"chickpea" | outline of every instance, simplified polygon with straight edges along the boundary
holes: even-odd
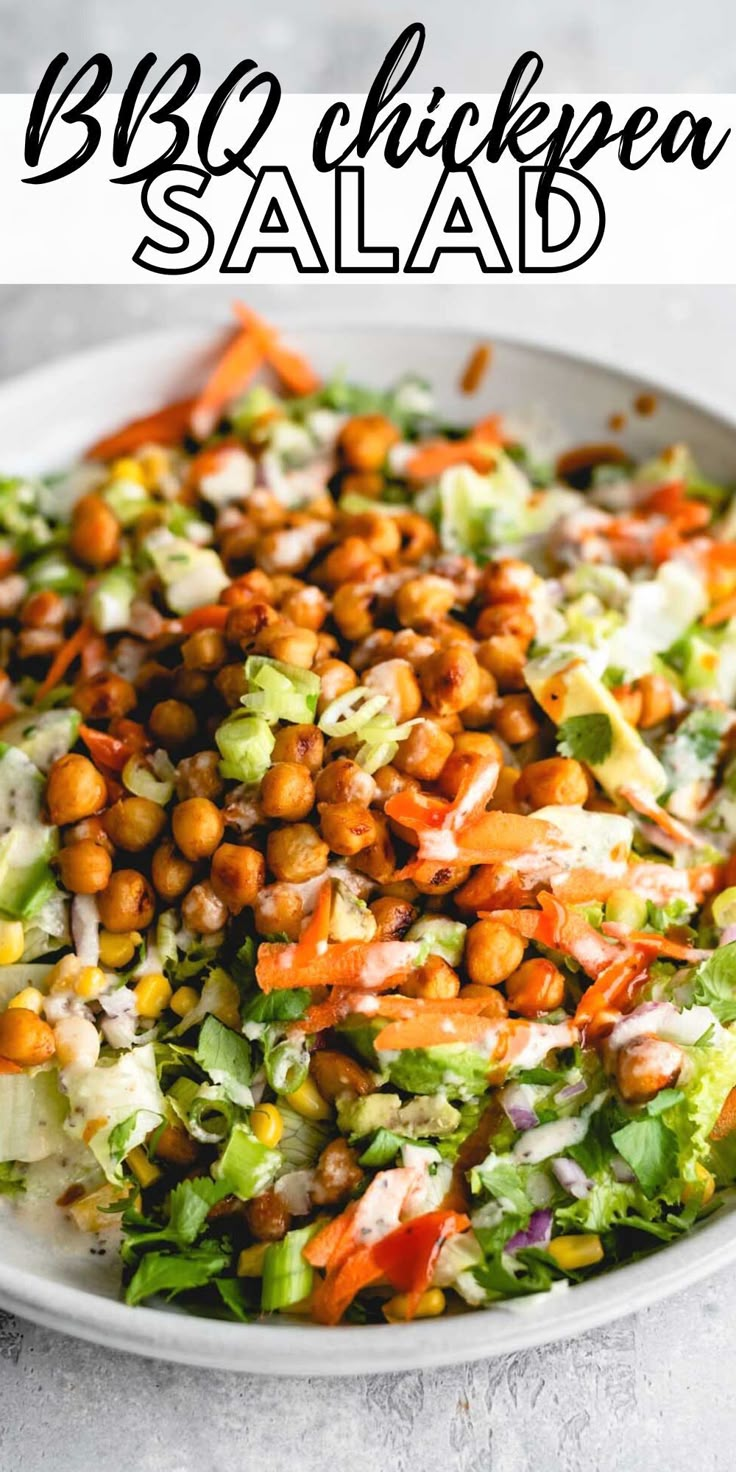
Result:
[[[380,499],[385,489],[385,480],[379,471],[360,471],[350,472],[346,471],[342,474],[340,485],[342,495],[355,494],[374,500]]]
[[[333,852],[343,856],[352,856],[367,848],[376,840],[376,824],[372,814],[362,803],[354,801],[335,803],[319,803],[320,827],[323,838]]]
[[[521,964],[524,955],[525,943],[522,937],[508,927],[494,920],[486,919],[479,921],[468,930],[466,938],[465,961],[470,980],[479,985],[496,986],[505,981]]]
[[[21,1007],[13,1007],[0,1016],[0,1058],[5,1059],[22,1067],[35,1067],[46,1063],[55,1053],[54,1035],[50,1026],[32,1010]]]
[[[188,669],[183,664],[174,672],[171,687],[172,694],[177,699],[192,705],[200,700],[209,689],[210,681],[207,673],[201,670]]]
[[[330,1142],[325,1148],[319,1158],[311,1191],[312,1200],[318,1205],[334,1205],[348,1198],[363,1180],[364,1172],[358,1162],[356,1153],[341,1137]]]
[[[481,595],[487,603],[507,602],[517,599],[523,602],[529,598],[537,582],[537,575],[530,564],[519,559],[509,557],[496,560],[488,564],[483,571],[481,586]]]
[[[478,759],[477,755],[471,752],[454,750],[450,755],[441,772],[438,783],[439,789],[442,795],[450,800],[454,799],[457,795],[464,777],[477,765]],[[493,759],[498,761],[500,773],[500,759],[494,755]]]
[[[428,702],[439,715],[446,715],[461,711],[477,698],[480,686],[480,671],[474,653],[458,643],[439,650],[424,662],[420,675],[422,689]]]
[[[531,697],[524,695],[508,695],[499,700],[493,713],[493,725],[499,736],[511,746],[520,745],[538,735],[541,728],[539,722],[535,716]]]
[[[362,538],[348,535],[345,540],[333,548],[320,565],[319,574],[329,588],[337,588],[348,582],[369,582],[379,576],[383,570],[382,559],[376,555]]]
[[[479,616],[475,626],[475,633],[480,640],[501,636],[514,638],[526,650],[534,639],[536,628],[534,618],[525,606],[518,602],[494,604],[483,609]]]
[[[201,671],[218,669],[224,662],[226,657],[226,641],[221,631],[214,629],[202,629],[193,633],[182,645],[181,651],[183,661],[188,670]]]
[[[449,579],[433,574],[427,573],[410,578],[401,585],[396,594],[394,600],[397,617],[402,626],[415,629],[418,624],[444,617],[455,605],[457,596],[454,584]]]
[[[85,720],[106,720],[127,715],[137,704],[137,692],[132,684],[115,673],[104,671],[88,679],[76,683],[71,699],[72,703],[81,713]]]
[[[174,838],[179,848],[186,858],[194,862],[212,855],[222,840],[224,829],[224,819],[220,810],[208,798],[190,798],[174,807],[172,822]]]
[[[310,1070],[321,1096],[328,1101],[333,1101],[345,1094],[361,1096],[372,1092],[376,1084],[371,1073],[347,1055],[331,1049],[321,1049],[312,1054],[310,1062]]]
[[[275,1189],[270,1189],[245,1203],[244,1212],[247,1223],[252,1236],[259,1241],[268,1242],[282,1240],[289,1228],[291,1216],[282,1198]]]
[[[640,722],[643,708],[643,696],[641,690],[630,684],[624,684],[613,689],[612,693],[619,706],[622,715],[631,725],[638,726]]]
[[[464,883],[468,877],[470,871],[467,866],[444,864],[438,864],[426,861],[418,865],[413,873],[413,881],[418,893],[429,895],[436,895],[449,893]]]
[[[319,774],[315,783],[315,795],[318,802],[335,804],[352,803],[361,804],[368,807],[374,799],[377,789],[374,778],[348,757],[338,757],[330,762]]]
[[[178,899],[188,888],[194,875],[194,866],[179,853],[170,839],[165,839],[153,853],[151,868],[153,883],[157,892],[164,900],[171,901]]]
[[[396,519],[402,538],[401,561],[405,564],[418,562],[424,557],[435,550],[438,540],[437,533],[431,523],[424,517],[414,512],[407,512],[399,515]]]
[[[339,654],[339,644],[337,639],[334,634],[327,633],[322,630],[317,635],[317,646],[313,668],[317,669],[329,658],[337,657]]]
[[[314,804],[315,790],[311,777],[305,767],[297,763],[280,762],[272,765],[266,772],[261,782],[260,799],[262,812],[268,818],[297,821],[306,817]]]
[[[475,731],[461,731],[455,736],[453,744],[455,753],[466,755],[481,756],[488,759],[503,761],[502,749],[498,741],[492,734]]]
[[[293,627],[285,622],[264,630],[256,637],[255,646],[257,651],[282,662],[306,669],[311,669],[317,649],[317,634],[310,629]]]
[[[150,799],[142,797],[132,796],[118,800],[107,812],[103,820],[106,832],[116,847],[132,852],[139,852],[147,848],[159,838],[166,824],[166,812],[161,806]]]
[[[490,987],[484,987],[474,983],[470,983],[460,989],[459,995],[460,999],[476,997],[481,997],[485,999],[479,1015],[498,1018],[506,1016],[508,1012],[506,1000],[500,990]]]
[[[288,884],[277,883],[260,889],[254,901],[254,921],[256,929],[261,936],[270,936],[276,934],[285,934],[288,940],[294,941],[299,938],[303,916],[303,902]]]
[[[77,503],[73,510],[69,544],[73,556],[80,562],[93,569],[101,569],[117,561],[119,553],[120,529],[118,522],[112,511],[101,497],[93,494],[82,497]]]
[[[154,659],[148,659],[143,662],[134,678],[133,682],[138,693],[146,695],[150,699],[159,698],[172,688],[172,671]]]
[[[165,1123],[156,1135],[155,1152],[156,1157],[169,1163],[180,1166],[189,1166],[197,1159],[198,1147],[196,1143],[182,1126]]]
[[[408,661],[397,657],[377,664],[368,670],[363,681],[366,687],[387,697],[387,703],[384,709],[398,724],[416,717],[422,705],[422,693],[416,677]]]
[[[329,610],[329,601],[322,590],[313,585],[302,585],[286,593],[279,605],[282,615],[296,626],[318,632],[326,620]]]
[[[226,904],[216,893],[210,881],[205,880],[193,886],[183,899],[181,908],[182,918],[186,926],[195,933],[214,934],[224,928],[228,917],[228,909]]]
[[[85,1017],[74,1015],[60,1017],[53,1030],[57,1062],[60,1068],[86,1071],[94,1067],[98,1059],[100,1050],[100,1037],[93,1023]]]
[[[346,527],[347,533],[359,536],[376,555],[387,560],[394,558],[399,553],[401,546],[401,534],[393,516],[378,508],[375,512],[364,512],[350,517]]]
[[[80,820],[79,822],[66,829],[64,840],[67,847],[80,842],[88,841],[103,848],[111,857],[114,852],[114,847],[105,830],[103,817],[95,816]]]
[[[341,660],[330,658],[321,663],[317,671],[320,677],[321,686],[318,704],[318,714],[322,714],[330,702],[339,696],[355,688],[358,682],[356,673],[348,664]]]
[[[247,682],[243,663],[225,665],[217,674],[214,681],[215,687],[226,705],[231,709],[239,708],[242,695],[246,694]]]
[[[170,699],[157,703],[152,709],[148,724],[152,733],[164,748],[169,749],[186,745],[193,741],[197,733],[197,717],[195,711],[181,701]]]
[[[552,805],[583,805],[589,794],[589,782],[584,768],[577,760],[561,757],[552,757],[530,764],[523,772],[516,785],[515,794],[518,800],[527,803],[534,809]]]
[[[684,1056],[680,1048],[673,1044],[654,1037],[641,1036],[633,1039],[621,1047],[616,1056],[616,1076],[619,1089],[624,1101],[631,1103],[643,1103],[653,1098],[660,1090],[676,1083],[683,1065]]]
[[[213,801],[223,793],[225,784],[219,772],[219,753],[215,750],[204,750],[181,760],[178,764],[176,772],[176,791],[179,802],[194,797],[205,797]]]
[[[224,843],[215,852],[212,859],[210,879],[215,894],[224,902],[231,913],[237,915],[247,906],[252,907],[265,883],[265,859],[259,851],[251,847]]]
[[[671,686],[664,676],[656,674],[648,674],[641,677],[637,683],[642,699],[641,712],[638,725],[643,729],[650,729],[669,719],[673,710],[673,695]]]
[[[478,693],[474,701],[465,706],[462,712],[462,720],[467,727],[473,729],[486,727],[489,723],[497,704],[497,686],[494,677],[486,670],[479,667],[479,678]]]
[[[319,771],[322,765],[324,756],[324,739],[322,733],[317,726],[308,724],[295,724],[282,727],[276,734],[272,755],[272,762],[297,762],[305,767],[313,775]]]
[[[225,636],[228,643],[240,646],[244,651],[250,646],[257,636],[267,629],[283,624],[282,616],[265,601],[255,599],[243,605],[238,605],[232,608],[227,618]]]
[[[220,596],[219,601],[226,606],[234,606],[240,603],[245,603],[252,599],[262,599],[268,603],[273,602],[273,581],[261,568],[254,568],[242,575],[224,589]]]
[[[504,693],[520,691],[525,688],[524,671],[526,660],[524,645],[511,635],[495,635],[484,640],[478,645],[476,656],[481,667],[493,676],[499,689]]]
[[[338,437],[337,447],[345,463],[353,469],[361,471],[375,471],[381,468],[391,447],[399,441],[400,435],[395,425],[384,416],[377,413],[351,417],[343,426]]]
[[[491,810],[518,813],[521,808],[516,796],[516,786],[521,774],[519,768],[503,764],[501,769],[494,793],[489,806]]]
[[[97,903],[101,923],[106,930],[117,933],[146,929],[151,923],[155,912],[155,903],[153,891],[147,879],[136,870],[122,869],[112,873],[106,889],[100,893]]]
[[[405,740],[401,742],[393,759],[393,765],[401,773],[427,781],[432,781],[439,777],[453,749],[452,736],[441,728],[434,720],[422,719],[411,731]]]
[[[266,855],[268,867],[278,880],[294,883],[299,883],[319,876],[326,869],[329,857],[329,846],[310,824],[298,823],[273,830],[268,834]]]
[[[89,838],[75,843],[61,850],[58,861],[62,885],[73,894],[95,894],[105,889],[112,871],[112,861],[107,850]]]
[[[52,823],[60,825],[77,822],[98,812],[107,802],[107,787],[103,777],[86,757],[71,753],[59,758],[54,762],[50,770],[47,786],[46,798]]]
[[[333,601],[333,619],[341,635],[346,639],[354,642],[365,638],[374,630],[373,609],[376,595],[369,584],[359,586],[351,584],[346,584],[337,588]]]
[[[374,778],[376,794],[372,802],[382,809],[389,798],[399,792],[409,789],[416,790],[419,785],[417,780],[402,773],[393,764],[387,764],[376,771]]]
[[[533,1018],[541,1014],[555,1010],[563,1005],[565,994],[565,979],[563,974],[550,960],[535,958],[524,962],[506,980],[506,993],[509,1009],[527,1018]]]
[[[403,983],[403,989],[407,995],[425,999],[448,999],[456,997],[460,990],[460,982],[457,974],[444,959],[436,955],[430,955],[425,963]]]
[[[373,814],[376,835],[373,842],[354,858],[354,867],[364,873],[378,884],[385,885],[392,881],[396,866],[396,856],[387,821],[382,814]]]
[[[36,629],[60,628],[64,623],[66,611],[64,601],[58,593],[50,589],[46,589],[30,594],[23,607],[21,614],[21,622],[24,627]]]
[[[383,896],[373,902],[369,907],[376,921],[376,939],[382,941],[402,939],[404,935],[416,918],[417,910],[409,901],[387,896]]]

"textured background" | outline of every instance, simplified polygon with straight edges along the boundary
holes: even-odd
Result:
[[[637,1465],[655,1472],[734,1468],[733,1361],[736,1291],[727,1272],[697,1290],[576,1341],[472,1367],[343,1381],[277,1382],[161,1365],[101,1350],[0,1315],[0,1470],[75,1472],[100,1464],[115,1472],[249,1472],[257,1467],[370,1472],[612,1472]],[[98,48],[110,51],[122,77],[147,47],[166,59],[191,46],[201,57],[206,81],[220,78],[238,55],[253,54],[293,90],[362,90],[399,26],[421,14],[430,33],[418,87],[437,80],[452,90],[494,90],[521,49],[532,46],[543,54],[549,90],[736,90],[736,18],[722,0],[639,0],[522,0],[501,10],[470,0],[396,7],[392,0],[284,0],[265,8],[235,0],[210,0],[205,13],[191,0],[73,0],[0,0],[0,90],[34,89],[49,56],[63,48],[76,60]],[[736,362],[736,290],[653,290],[500,285],[491,288],[331,288],[262,289],[253,304],[284,321],[454,322],[596,354],[732,409]],[[170,286],[119,290],[0,288],[0,377],[87,344],[164,322],[217,321],[226,311],[228,291]]]

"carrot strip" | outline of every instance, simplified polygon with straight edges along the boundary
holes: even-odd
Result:
[[[212,605],[205,605],[186,614],[179,620],[182,631],[187,634],[206,629],[224,629],[231,609],[225,605],[216,604]]]
[[[192,430],[198,438],[204,439],[213,431],[225,408],[243,391],[262,365],[264,357],[262,346],[248,329],[236,332],[194,404],[190,416]]]
[[[62,680],[67,671],[76,659],[80,657],[88,641],[96,636],[90,625],[82,623],[67,641],[61,647],[55,656],[45,677],[37,689],[34,699],[34,704],[40,703]]]
[[[11,719],[18,713],[16,707],[9,701],[2,701],[0,704],[0,725]]]
[[[264,991],[322,986],[361,987],[368,991],[377,991],[388,985],[397,986],[416,967],[419,945],[405,942],[347,942],[331,943],[325,952],[305,967],[297,964],[298,945],[264,942],[259,947],[256,974],[258,985]]]
[[[293,961],[296,967],[308,967],[323,954],[328,944],[332,898],[332,882],[328,879],[322,886],[313,912],[295,947]]]
[[[351,1228],[358,1206],[358,1202],[352,1202],[342,1213],[325,1224],[303,1249],[303,1257],[313,1267],[326,1268],[333,1257],[336,1257],[343,1239],[351,1232]]]
[[[620,957],[621,948],[598,933],[585,919],[549,893],[541,893],[538,898],[540,910],[524,909],[516,911],[495,910],[485,917],[506,925],[525,937],[573,956],[590,976],[596,977]]]
[[[641,931],[627,931],[625,927],[616,923],[604,922],[603,927],[604,932],[629,945],[634,946],[644,954],[656,955],[686,962],[697,962],[707,958],[713,954],[712,949],[701,949],[678,942],[658,933]]]
[[[736,1088],[732,1088],[728,1095],[710,1134],[710,1138],[714,1141],[719,1141],[731,1134],[736,1127]]]
[[[282,345],[276,330],[267,324],[242,302],[234,302],[233,309],[241,324],[259,340],[264,355],[288,392],[296,396],[304,396],[315,392],[319,386],[320,381],[310,364],[300,355]]]
[[[736,594],[732,594],[712,607],[700,620],[705,627],[711,627],[725,622],[736,617]]]
[[[688,827],[670,814],[655,801],[650,798],[638,788],[622,787],[619,794],[636,812],[652,821],[664,833],[676,842],[690,846],[698,846],[702,840]]]
[[[592,1024],[607,1021],[614,1022],[616,1018],[634,999],[637,990],[648,978],[648,961],[638,949],[624,953],[601,972],[595,981],[582,996],[575,1014],[575,1024],[584,1030],[590,1029]]]
[[[471,354],[465,366],[460,379],[460,389],[463,394],[472,395],[478,390],[489,369],[492,355],[492,349],[490,343],[482,343],[477,346]]]
[[[503,1035],[504,1024],[480,1015],[458,1014],[453,1016],[440,1013],[428,1013],[413,1017],[405,1018],[391,1022],[377,1034],[374,1045],[377,1052],[448,1046],[456,1043],[477,1044],[491,1057],[495,1056],[495,1045]]]
[[[495,429],[490,429],[493,421],[487,420],[482,433],[471,432],[465,440],[448,440],[438,439],[425,441],[409,461],[405,471],[411,480],[431,480],[437,478],[447,469],[464,463],[481,473],[490,469],[496,461],[498,449],[503,442],[499,423],[495,420]]]
[[[105,732],[98,731],[81,723],[79,730],[79,736],[87,748],[91,756],[96,763],[107,768],[113,772],[121,772],[132,754],[132,747],[125,742]]]
[[[170,404],[152,414],[133,420],[108,436],[101,438],[86,451],[86,458],[107,461],[130,454],[147,444],[170,445],[176,444],[185,437],[188,431],[191,414],[196,401],[191,397]]]

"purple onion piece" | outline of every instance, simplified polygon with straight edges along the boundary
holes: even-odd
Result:
[[[516,1084],[511,1084],[503,1089],[499,1097],[503,1109],[507,1117],[516,1130],[523,1131],[536,1128],[538,1121],[536,1113],[531,1103],[527,1089],[524,1085]]]
[[[587,1087],[585,1080],[581,1079],[567,1085],[556,1094],[556,1102],[561,1103],[570,1101],[586,1091]]]
[[[634,1173],[626,1161],[620,1156],[614,1155],[611,1160],[610,1164],[612,1173],[617,1182],[624,1184],[628,1184],[634,1182],[636,1178]]]
[[[722,946],[731,943],[736,940],[736,924],[733,924],[726,927],[722,933],[719,942],[719,946]]]
[[[532,1214],[527,1228],[514,1234],[507,1243],[504,1250],[509,1253],[514,1253],[525,1248],[546,1246],[550,1239],[553,1216],[551,1210],[539,1210]]]
[[[576,1199],[581,1200],[588,1196],[593,1187],[593,1181],[587,1176],[582,1168],[577,1162],[565,1157],[560,1157],[552,1160],[551,1165],[552,1170],[561,1187]]]

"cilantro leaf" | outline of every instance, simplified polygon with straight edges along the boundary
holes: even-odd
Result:
[[[250,1104],[250,1096],[244,1094],[252,1077],[252,1068],[250,1046],[245,1038],[220,1022],[214,1015],[209,1014],[202,1026],[194,1059],[214,1083],[221,1085],[233,1103]]]
[[[725,1025],[736,1020],[736,942],[731,942],[714,951],[712,955],[696,967],[691,977],[693,1004],[709,1006],[719,1021]]]
[[[269,994],[260,993],[247,1003],[242,1014],[244,1021],[266,1023],[297,1020],[304,1015],[311,1001],[311,994],[308,988],[296,988],[282,991],[275,991]]]
[[[256,1316],[249,1307],[247,1290],[241,1279],[229,1278],[214,1278],[214,1285],[217,1290],[224,1305],[229,1311],[232,1316],[240,1322],[252,1322]]]
[[[181,1246],[189,1246],[194,1242],[202,1229],[211,1208],[228,1193],[228,1186],[222,1182],[215,1182],[206,1176],[183,1181],[172,1190],[169,1200],[170,1219],[167,1234]]]
[[[656,1194],[667,1181],[677,1174],[677,1136],[660,1119],[647,1116],[631,1121],[613,1134],[612,1139],[615,1148],[632,1169],[646,1195],[650,1197]]]
[[[588,715],[573,716],[561,723],[558,729],[558,750],[564,756],[576,759],[593,766],[603,763],[610,754],[613,743],[613,732],[610,717],[605,713],[592,713]]]
[[[108,1146],[112,1163],[116,1166],[125,1157],[128,1145],[135,1131],[138,1111],[135,1112],[123,1120],[111,1130],[108,1139]]]
[[[229,1262],[229,1255],[216,1241],[204,1241],[199,1247],[191,1249],[186,1255],[157,1252],[150,1252],[145,1255],[126,1288],[125,1297],[126,1303],[133,1306],[154,1295],[161,1294],[171,1299],[182,1293],[201,1288],[225,1270]]]

